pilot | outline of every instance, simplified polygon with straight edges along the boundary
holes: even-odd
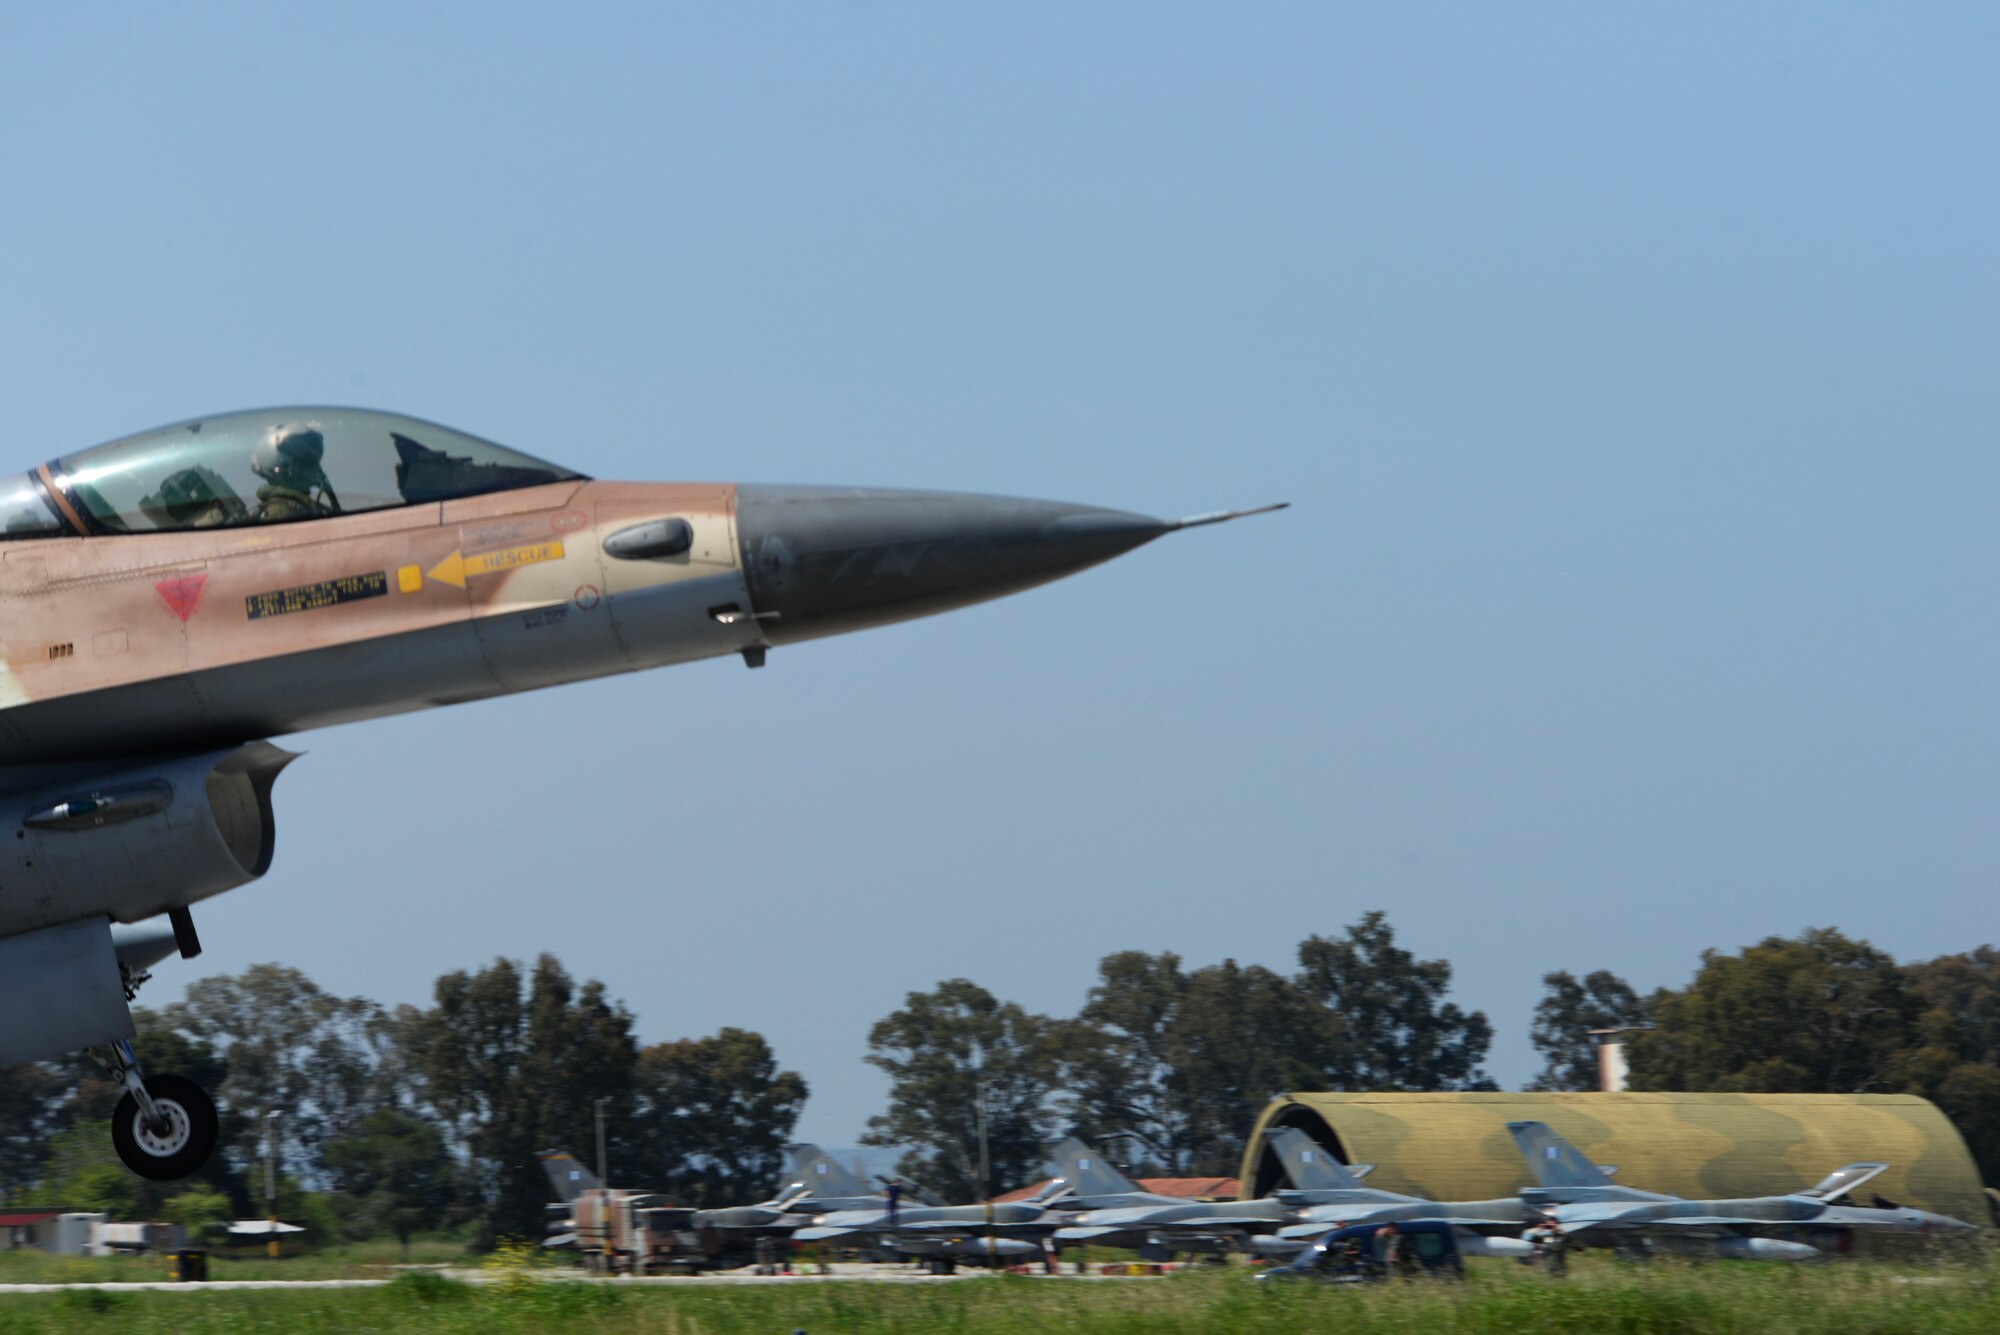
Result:
[[[1567,1240],[1559,1224],[1553,1220],[1549,1220],[1537,1228],[1529,1231],[1528,1238],[1535,1249],[1535,1259],[1539,1260],[1547,1273],[1552,1276],[1561,1276],[1566,1273],[1566,1260]]]
[[[1407,1276],[1415,1273],[1418,1264],[1411,1239],[1403,1234],[1394,1219],[1384,1223],[1375,1234],[1378,1263],[1400,1275]]]
[[[285,521],[340,513],[340,504],[323,470],[324,437],[315,423],[288,423],[271,427],[253,452],[250,463],[252,471],[264,480],[257,490],[258,505],[253,517],[259,521]]]

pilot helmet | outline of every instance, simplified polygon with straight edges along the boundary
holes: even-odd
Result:
[[[324,454],[324,438],[316,423],[295,423],[278,424],[269,429],[253,452],[250,462],[252,472],[273,482],[307,485],[318,481],[323,477],[321,466]]]

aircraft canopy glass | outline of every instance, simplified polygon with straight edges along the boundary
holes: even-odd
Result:
[[[63,531],[63,526],[32,476],[25,475],[9,483],[0,484],[0,538],[59,536]]]
[[[311,519],[412,505],[567,480],[581,480],[581,475],[485,440],[422,420],[373,411],[337,408],[290,408],[231,414],[191,421],[86,449],[49,465],[59,487],[98,532],[119,533],[229,527]],[[0,521],[10,522],[25,505],[10,505],[11,493],[0,493]]]

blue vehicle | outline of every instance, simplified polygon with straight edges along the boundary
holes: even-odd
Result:
[[[1394,1276],[1461,1279],[1464,1272],[1461,1247],[1456,1228],[1449,1220],[1408,1220],[1393,1224],[1365,1223],[1331,1229],[1289,1263],[1263,1271],[1256,1277],[1260,1281],[1312,1280],[1348,1284],[1384,1281]]]

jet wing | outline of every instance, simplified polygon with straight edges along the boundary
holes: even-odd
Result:
[[[1265,1217],[1241,1217],[1213,1216],[1166,1223],[1150,1226],[1162,1232],[1200,1232],[1217,1229],[1255,1231],[1259,1229],[1269,1230],[1280,1221]]]
[[[1053,1236],[1058,1240],[1069,1241],[1087,1241],[1116,1234],[1133,1232],[1135,1227],[1127,1224],[1117,1226],[1079,1226],[1067,1227],[1056,1230]]]
[[[815,1226],[794,1230],[791,1235],[794,1240],[804,1242],[855,1236],[855,1235],[875,1231],[848,1227]]]

